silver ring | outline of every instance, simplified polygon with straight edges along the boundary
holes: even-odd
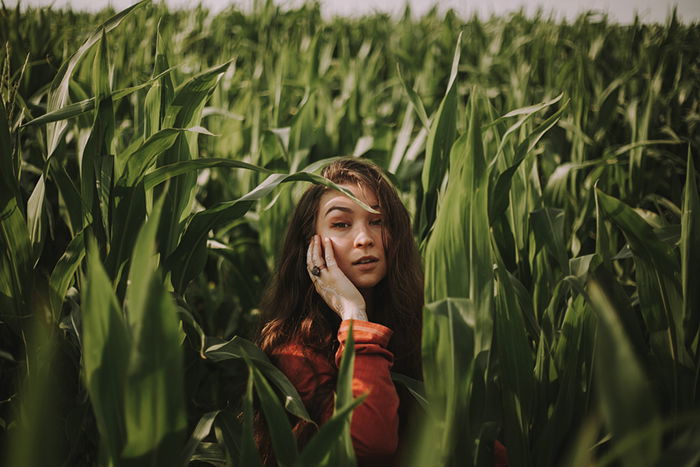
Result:
[[[318,266],[314,266],[311,270],[311,274],[317,277],[319,277],[321,274],[321,270]]]

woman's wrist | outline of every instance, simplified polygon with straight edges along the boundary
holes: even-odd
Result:
[[[344,320],[351,320],[349,319],[355,320],[368,321],[368,319],[366,313],[362,312],[356,312],[354,313],[345,313],[342,318]]]
[[[367,318],[367,310],[364,303],[365,302],[359,303],[355,300],[349,300],[345,299],[347,300],[343,300],[339,303],[340,309],[336,311],[340,317],[343,321],[347,319],[355,319],[363,321],[369,321]]]
[[[340,315],[342,320],[346,320],[350,319],[368,321],[367,315],[365,309],[361,307],[357,306],[343,306]]]

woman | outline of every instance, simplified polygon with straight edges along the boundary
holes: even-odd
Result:
[[[412,234],[409,215],[393,187],[374,164],[358,159],[342,159],[332,163],[323,170],[322,175],[351,192],[376,212],[366,211],[341,192],[319,185],[312,186],[302,196],[291,219],[284,243],[279,266],[261,306],[268,320],[261,333],[259,344],[296,387],[314,421],[321,424],[332,415],[337,370],[351,319],[356,353],[352,387],[354,396],[370,392],[364,402],[354,410],[351,423],[351,435],[359,465],[390,463],[397,458],[398,443],[403,433],[411,396],[393,385],[390,370],[421,379],[420,350],[423,279],[418,252]],[[311,423],[298,420],[293,429],[302,445],[308,440],[316,429]],[[260,444],[264,454],[270,455],[269,442]]]

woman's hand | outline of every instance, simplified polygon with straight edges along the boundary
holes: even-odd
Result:
[[[324,239],[324,244],[322,249],[320,235],[314,235],[307,251],[307,270],[317,292],[324,300],[328,306],[332,309],[344,320],[348,319],[367,320],[365,300],[359,291],[337,265],[331,241],[328,237]]]

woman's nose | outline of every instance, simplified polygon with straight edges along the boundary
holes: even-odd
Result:
[[[361,226],[355,238],[355,247],[368,247],[374,245],[374,239],[370,230],[368,226]]]

